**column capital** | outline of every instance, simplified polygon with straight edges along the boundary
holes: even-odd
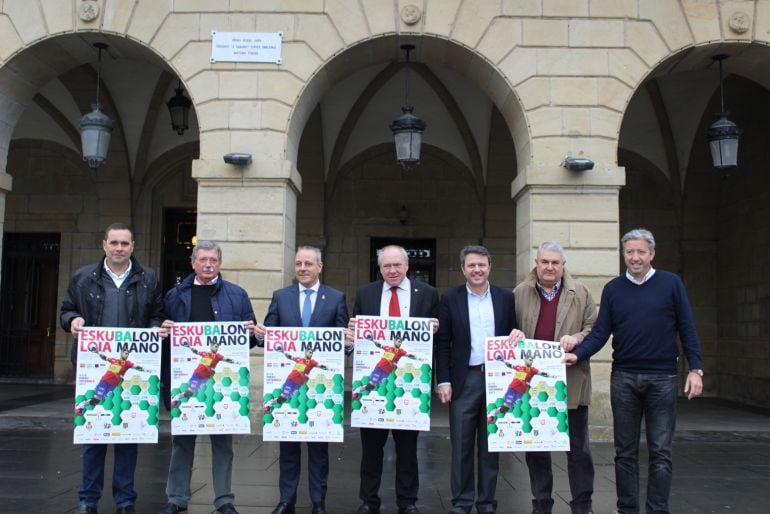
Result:
[[[199,158],[192,162],[192,177],[199,183],[203,181],[211,185],[232,186],[236,184],[263,185],[274,183],[288,184],[297,194],[301,193],[302,187],[302,178],[293,162],[288,160],[276,161],[266,165],[259,165],[255,163],[244,166],[238,166],[225,163],[222,159]]]
[[[574,192],[579,190],[589,192],[595,192],[607,188],[618,190],[625,185],[625,168],[621,166],[609,165],[602,165],[598,162],[594,169],[580,172],[569,170],[561,166],[531,166],[519,171],[516,177],[511,184],[511,197],[516,200],[523,192],[534,189],[549,190],[559,189]]]

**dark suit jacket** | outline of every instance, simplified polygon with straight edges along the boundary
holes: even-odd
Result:
[[[410,281],[411,286],[410,303],[410,317],[419,317],[432,318],[437,317],[439,301],[437,290],[425,282]],[[359,287],[357,290],[353,316],[362,315],[379,316],[382,295],[383,281],[379,280]]]
[[[345,295],[342,292],[320,283],[315,304],[310,321],[310,326],[319,327],[334,327],[343,328],[347,327],[349,318]],[[302,323],[299,300],[299,286],[295,284],[274,292],[263,325],[270,327],[301,327]]]
[[[471,340],[466,283],[446,291],[442,296],[439,308],[439,328],[436,345],[436,366],[437,384],[450,383],[452,387],[452,396],[453,400],[460,396],[467,376],[471,345]],[[495,321],[495,336],[506,336],[516,327],[515,301],[512,291],[489,284]]]

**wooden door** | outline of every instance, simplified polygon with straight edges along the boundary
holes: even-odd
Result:
[[[0,302],[0,376],[48,378],[53,377],[55,339],[58,320],[57,300],[60,234],[42,233],[5,233],[3,239],[3,254]]]

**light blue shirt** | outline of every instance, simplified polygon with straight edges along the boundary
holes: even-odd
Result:
[[[473,293],[466,285],[471,339],[471,351],[468,365],[472,366],[484,364],[485,360],[485,346],[486,338],[495,336],[495,325],[493,305],[490,293],[490,288],[488,287],[484,294],[480,296]]]
[[[311,312],[314,311],[320,285],[320,281],[317,281],[314,285],[309,288],[305,288],[302,284],[297,284],[300,292],[299,297],[299,305],[300,313],[302,312],[305,296],[305,290],[309,289],[313,291],[310,295],[312,309]]]

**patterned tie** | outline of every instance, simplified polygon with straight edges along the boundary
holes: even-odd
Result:
[[[391,287],[391,296],[389,304],[389,317],[400,317],[400,307],[397,292],[399,287]]]
[[[311,294],[313,293],[313,289],[305,289],[303,292],[305,293],[305,297],[304,301],[301,315],[303,326],[307,327],[310,323],[312,312]]]

